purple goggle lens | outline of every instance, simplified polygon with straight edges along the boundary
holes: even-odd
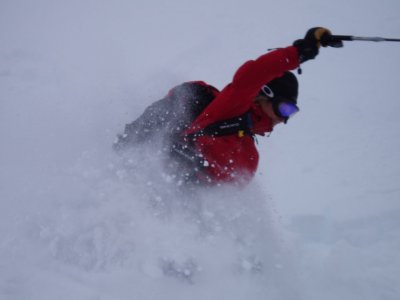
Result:
[[[294,103],[288,102],[282,101],[284,102],[279,102],[277,106],[277,111],[279,116],[284,118],[288,118],[292,116],[299,111],[299,110],[298,106]]]

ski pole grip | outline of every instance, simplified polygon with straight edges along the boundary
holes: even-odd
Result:
[[[345,41],[351,41],[353,40],[353,36],[349,35],[331,35],[331,38],[336,40]]]
[[[328,34],[326,34],[322,36],[320,41],[322,46],[326,47],[328,46],[336,48],[344,47],[342,41],[347,39],[349,37],[351,36],[340,36]],[[343,39],[344,38],[346,39]]]

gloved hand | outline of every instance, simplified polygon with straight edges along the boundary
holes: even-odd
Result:
[[[327,47],[327,46],[338,47],[342,47],[343,45],[341,41],[336,39],[332,36],[331,31],[325,28],[321,27],[315,27],[308,30],[304,38],[297,40],[292,45],[297,48],[299,54],[300,64],[308,60],[313,59],[318,55],[320,46]]]

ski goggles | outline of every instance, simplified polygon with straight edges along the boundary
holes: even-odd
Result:
[[[273,91],[270,89],[268,85],[264,85],[261,89],[259,94],[263,96],[266,96],[272,101],[274,113],[278,116],[284,119],[285,119],[285,124],[289,118],[299,111],[299,108],[293,100],[283,97],[275,96]]]
[[[300,109],[292,100],[282,99],[277,98],[279,99],[273,99],[272,104],[273,102],[273,109],[275,114],[279,117],[283,118],[285,120],[285,124],[288,120],[288,119],[298,112],[299,112]]]

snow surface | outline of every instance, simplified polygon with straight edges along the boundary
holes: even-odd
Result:
[[[299,77],[301,112],[285,126],[278,127],[269,138],[259,138],[259,146],[262,159],[255,181],[243,190],[227,187],[197,193],[190,197],[178,192],[160,176],[159,162],[145,148],[133,153],[129,169],[124,168],[110,147],[116,134],[151,102],[163,96],[170,87],[183,81],[201,79],[221,88],[231,80],[233,73],[244,61],[261,55],[269,48],[285,46],[303,35],[309,27],[323,25],[338,34],[400,37],[400,2],[396,0],[371,1],[261,0],[235,1],[87,0],[49,1],[0,0],[0,299],[114,299],[232,299],[400,299],[400,102],[398,98],[400,43],[347,42],[343,49],[322,49],[317,59],[303,65],[303,75]]]

